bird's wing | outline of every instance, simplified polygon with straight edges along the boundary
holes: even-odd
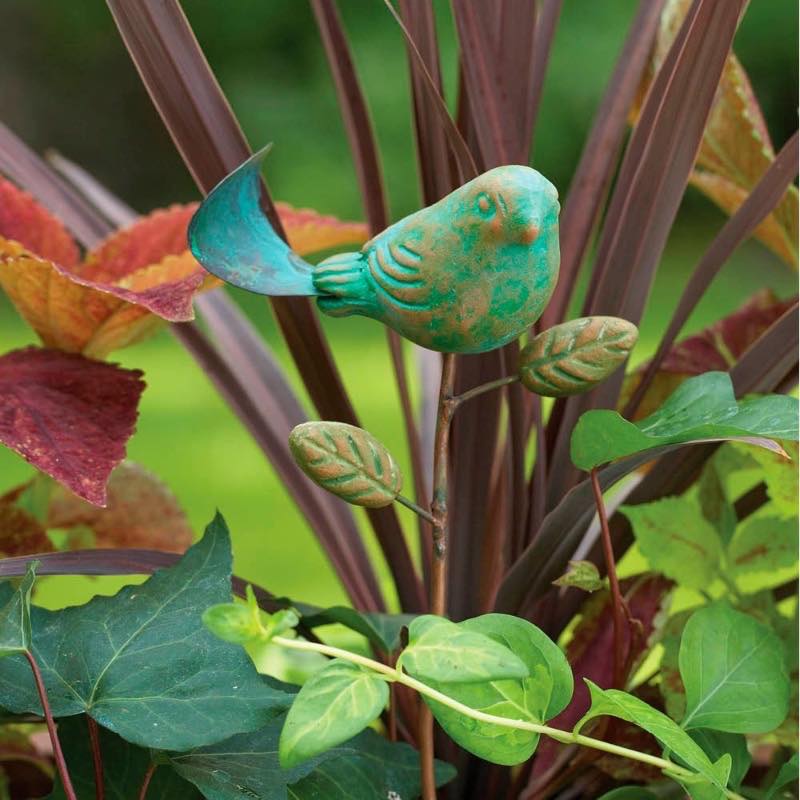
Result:
[[[367,254],[370,273],[373,279],[376,293],[388,304],[406,310],[426,310],[427,306],[428,289],[424,267],[424,257],[414,246],[412,238],[377,237]]]
[[[320,294],[312,283],[313,266],[301,258],[277,235],[261,206],[261,164],[272,145],[268,145],[245,162],[223,179],[206,198],[193,217],[189,227],[189,246],[194,256],[205,269],[228,283],[256,293],[275,296],[282,295],[307,296]]]

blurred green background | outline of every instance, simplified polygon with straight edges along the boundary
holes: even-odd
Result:
[[[86,168],[139,211],[197,198],[197,192],[140,83],[102,0],[1,0],[0,5],[0,118],[39,152],[53,148]],[[233,531],[237,573],[276,592],[321,605],[346,599],[314,538],[265,459],[191,359],[166,330],[154,339],[118,354],[121,364],[144,369],[148,385],[128,455],[156,472],[174,489],[198,533],[219,507]],[[311,11],[303,0],[184,0],[186,13],[253,147],[276,142],[266,170],[275,198],[353,220],[363,213],[332,84]],[[635,9],[634,0],[565,0],[547,77],[535,143],[534,164],[565,193],[594,112]],[[419,206],[404,47],[400,34],[380,0],[341,0],[340,5],[376,127],[393,217],[400,217]],[[795,0],[761,0],[751,5],[734,45],[762,103],[776,146],[796,128],[798,8]],[[355,318],[324,323],[347,385],[364,424],[407,464],[400,414],[382,328],[375,323]],[[690,189],[668,246],[633,360],[645,359],[670,315],[689,273],[724,219],[709,202]],[[696,330],[724,315],[765,284],[784,296],[794,290],[795,275],[757,243],[743,246],[693,314],[685,330]],[[50,605],[77,601],[98,589],[109,591],[119,584],[112,580],[62,579],[43,583],[40,600]],[[263,298],[235,294],[276,352],[299,389],[297,378]],[[5,299],[0,298],[0,353],[35,341]],[[447,85],[452,97],[457,51],[446,2],[435,2]],[[0,449],[0,491],[25,479],[31,470],[11,452]],[[370,551],[378,553],[368,528],[363,526]],[[401,509],[410,533],[413,520]]]

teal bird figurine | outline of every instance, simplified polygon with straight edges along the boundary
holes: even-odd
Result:
[[[261,294],[316,296],[320,311],[335,317],[359,314],[376,319],[422,347],[449,353],[477,353],[497,348],[519,337],[540,317],[555,287],[559,268],[558,197],[555,187],[534,168],[516,165],[497,167],[473,179],[439,201],[400,220],[366,243],[359,252],[338,254],[314,266],[297,256],[275,233],[260,206],[260,164],[266,151],[262,151],[225,178],[209,195],[194,216],[189,229],[189,243],[194,256],[208,271],[235,285]]]

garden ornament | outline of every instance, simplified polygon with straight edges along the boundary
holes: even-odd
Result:
[[[337,254],[314,266],[298,256],[274,231],[261,206],[260,166],[269,146],[234,170],[211,192],[194,215],[189,230],[189,243],[194,256],[207,270],[228,282],[258,294],[316,296],[319,309],[334,318],[358,313],[376,319],[421,346],[446,353],[477,353],[497,348],[517,338],[539,318],[555,287],[559,264],[558,218],[559,206],[556,188],[536,170],[521,165],[501,166],[485,172],[432,205],[403,218],[367,242],[359,252]]]

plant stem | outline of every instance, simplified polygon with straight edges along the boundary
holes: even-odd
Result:
[[[498,716],[473,709],[397,669],[390,667],[379,662],[332,646],[276,636],[270,641],[286,648],[317,652],[332,657],[350,661],[382,674],[389,680],[406,686],[466,716],[481,722],[544,735],[565,744],[580,745],[644,763],[684,778],[692,777],[697,774],[669,760],[594,738],[532,722]],[[742,796],[726,789],[725,796],[731,800],[745,800]]]
[[[610,531],[597,470],[592,468],[590,475],[594,496],[601,528],[601,535],[605,561],[610,587],[612,603],[614,645],[613,660],[613,686],[622,688],[626,658],[624,653],[625,647],[625,603],[622,597],[617,576]]]
[[[434,525],[436,521],[432,514],[421,507],[416,503],[410,499],[402,495],[397,495],[395,499],[396,501],[413,511],[419,516]]]
[[[143,779],[138,797],[138,800],[145,800],[146,795],[152,778],[157,766],[155,763],[151,763],[148,767]]]
[[[104,800],[105,795],[104,786],[104,772],[101,748],[99,738],[99,732],[97,724],[92,717],[87,716],[87,721],[94,767],[95,793],[96,800]]]
[[[26,649],[25,654],[32,671],[37,690],[44,714],[53,749],[53,753],[59,775],[67,800],[77,800],[57,733],[56,727],[47,695],[40,669],[32,652]]]
[[[493,390],[515,383],[519,381],[519,376],[515,374],[503,377],[477,386],[458,395],[453,398],[453,402],[457,406],[473,398]]]
[[[455,371],[455,355],[443,354],[442,368],[434,443],[433,487],[431,512],[433,517],[431,574],[429,611],[433,614],[444,616],[446,611],[447,586],[446,581],[448,525],[448,508],[449,439],[452,417],[457,404],[454,397]],[[434,729],[432,713],[427,706],[421,705],[418,724],[421,767],[422,800],[436,800],[434,761]]]

